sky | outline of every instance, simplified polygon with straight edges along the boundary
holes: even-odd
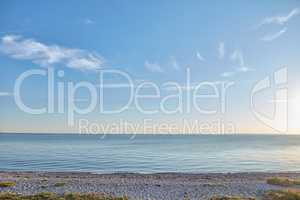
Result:
[[[12,0],[3,0],[0,5],[0,132],[58,133],[97,132],[130,133],[253,133],[258,134],[273,133],[300,133],[300,91],[299,86],[300,64],[300,0],[277,1],[266,0],[262,1],[202,1],[198,0],[182,1],[177,0],[151,1],[92,0],[86,1],[40,1],[30,0],[25,3]],[[18,91],[17,84],[24,74],[33,73],[23,80]],[[49,86],[49,79],[51,73],[54,77],[53,85]],[[129,123],[129,129],[124,129],[124,122]],[[25,110],[23,105],[30,107],[31,111]],[[121,111],[108,114],[104,111]],[[194,130],[191,126],[195,125],[199,128]]]

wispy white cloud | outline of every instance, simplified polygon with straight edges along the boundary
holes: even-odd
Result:
[[[224,42],[220,42],[218,48],[219,59],[223,59],[225,55],[225,43]]]
[[[205,58],[198,52],[196,52],[196,55],[197,59],[201,61],[205,61]]]
[[[177,71],[180,70],[180,67],[177,61],[177,59],[173,56],[171,56],[170,59],[170,63],[171,67]]]
[[[261,40],[266,41],[271,41],[276,39],[282,35],[287,31],[287,28],[286,27],[277,32],[273,34],[271,34],[265,35],[265,36],[261,38]]]
[[[1,38],[0,47],[0,52],[12,58],[20,60],[29,60],[34,63],[43,66],[49,66],[59,64],[66,67],[75,69],[84,70],[95,70],[99,69],[104,66],[104,60],[101,56],[96,53],[92,53],[86,50],[66,48],[61,46],[55,45],[50,45],[44,44],[33,39],[26,39],[20,36],[16,35],[6,35]]]
[[[288,21],[289,21],[300,14],[300,10],[299,8],[295,8],[288,13],[284,15],[280,15],[264,18],[258,26],[259,27],[263,25],[274,24],[281,25],[286,25]],[[261,40],[266,41],[271,41],[276,39],[282,35],[287,31],[287,28],[285,27],[283,28],[277,32],[276,33],[268,34],[262,37]]]
[[[244,57],[242,51],[238,50],[236,50],[231,54],[230,58],[232,61],[239,64],[239,66],[245,66],[244,59]]]
[[[283,15],[279,15],[265,18],[265,20],[264,18],[260,24],[260,26],[267,24],[277,24],[282,25],[286,24],[289,20],[296,16],[300,14],[300,10],[299,8],[295,8],[288,13],[289,14]]]
[[[221,77],[222,77],[226,78],[231,77],[233,76],[237,73],[233,71],[227,71],[229,72],[225,72],[221,73]]]
[[[256,71],[254,69],[249,67],[244,66],[242,67],[237,68],[237,71],[241,72],[245,72]]]
[[[237,63],[239,65],[237,69],[235,70],[241,72],[245,72],[254,71],[254,69],[249,67],[245,64],[243,52],[240,50],[235,50],[231,55],[230,59],[235,63]]]
[[[248,67],[245,63],[243,52],[240,50],[235,50],[230,56],[230,60],[235,64],[237,65],[234,70],[221,73],[221,77],[231,77],[235,75],[239,72],[244,72],[242,73],[253,71],[255,71],[255,69]]]
[[[145,67],[148,71],[153,72],[157,72],[162,73],[164,71],[158,63],[150,63],[149,61],[145,61]]]
[[[90,25],[95,24],[95,21],[89,18],[86,18],[84,21],[85,24]]]

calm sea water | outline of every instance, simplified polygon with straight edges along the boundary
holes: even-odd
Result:
[[[197,135],[199,136],[138,135],[134,139],[130,139],[131,135],[109,135],[102,139],[100,135],[42,134],[0,134],[0,170],[49,171],[80,171],[100,173],[121,172],[139,172],[143,173],[160,172],[188,172],[197,173],[203,172],[276,171],[300,171],[300,136],[290,136],[284,135],[280,136],[252,135]]]

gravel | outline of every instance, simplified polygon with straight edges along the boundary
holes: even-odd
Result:
[[[5,188],[0,188],[0,192],[13,192],[27,195],[42,192],[53,192],[61,194],[68,192],[82,192],[86,193],[95,192],[111,194],[115,196],[127,196],[131,199],[156,200],[170,200],[183,199],[185,195],[190,199],[208,199],[214,196],[230,196],[251,197],[260,198],[265,191],[277,189],[282,189],[282,187],[270,185],[266,183],[266,179],[276,176],[294,178],[300,178],[300,173],[254,173],[202,174],[169,173],[153,174],[140,174],[126,173],[104,174],[61,172],[0,172],[0,181],[11,181],[16,182],[16,186]],[[55,183],[64,183],[59,186]]]

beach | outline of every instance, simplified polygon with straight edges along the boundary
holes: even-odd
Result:
[[[106,0],[73,1],[1,0],[0,7],[0,192],[0,200],[300,200],[300,55],[300,0],[236,1],[223,1],[195,0],[187,1],[159,0],[137,1]]]
[[[260,198],[265,191],[283,189],[286,187],[270,185],[266,183],[266,179],[274,177],[284,177],[296,179],[300,178],[300,173],[287,172],[285,173],[213,173],[198,174],[184,173],[165,173],[147,174],[125,173],[101,174],[97,174],[81,172],[14,172],[2,171],[0,174],[0,182],[9,181],[17,183],[12,187],[0,188],[0,192],[12,192],[26,195],[30,194],[34,194],[42,192],[52,192],[60,194],[70,192],[93,193],[101,193],[110,194],[114,196],[122,196],[126,195],[129,199],[155,199],[153,200],[164,199],[169,200],[182,199],[186,196],[190,199],[208,199],[217,196],[232,196]],[[294,189],[300,186],[293,186]]]

